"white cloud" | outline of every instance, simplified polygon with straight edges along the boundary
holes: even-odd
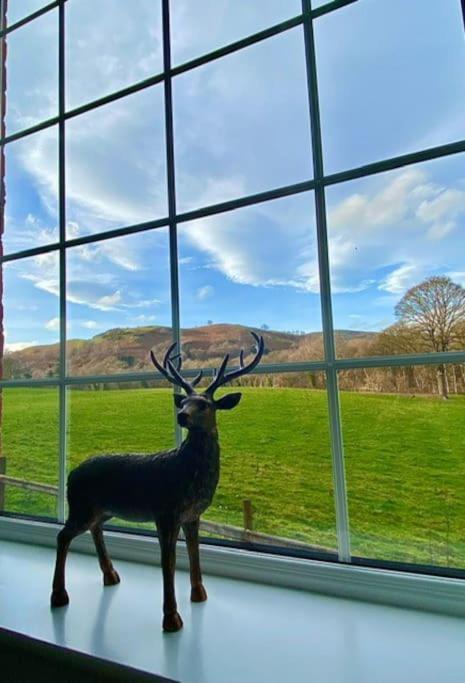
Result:
[[[49,320],[45,325],[46,329],[50,331],[58,331],[60,327],[60,321],[58,317]]]
[[[141,325],[146,325],[152,323],[156,321],[156,316],[154,315],[148,315],[142,314],[137,316],[136,316],[131,320],[132,324]]]
[[[423,277],[421,270],[416,265],[410,264],[404,264],[392,272],[379,284],[378,289],[386,291],[395,294],[401,294],[411,287]]]
[[[121,303],[121,291],[117,291],[112,294],[100,297],[92,306],[101,310],[114,310],[115,306]]]
[[[135,309],[140,308],[147,308],[159,305],[161,302],[157,299],[149,299],[147,300],[143,300],[135,301],[131,303],[122,303],[121,306],[125,308]]]
[[[239,211],[198,220],[182,226],[179,236],[206,255],[208,267],[214,268],[236,283],[255,286],[289,286],[299,289],[312,291],[315,286],[315,273],[312,264],[316,257],[315,234],[307,196],[301,196],[252,207]]]
[[[453,280],[453,281],[462,286],[465,287],[465,271],[452,271],[445,274]]]
[[[101,325],[95,321],[91,320],[87,320],[80,323],[82,327],[83,327],[90,330],[95,330],[102,326]]]
[[[329,223],[332,229],[337,231],[341,230],[350,231],[352,236],[358,236],[368,231],[378,230],[387,226],[400,227],[408,212],[410,207],[415,204],[415,197],[425,189],[425,174],[418,169],[409,169],[397,175],[378,192],[371,195],[356,193],[351,195],[329,211]]]
[[[214,289],[211,285],[207,285],[201,287],[197,289],[196,294],[198,300],[203,301],[212,297],[214,293]]]
[[[5,343],[5,351],[9,353],[20,351],[33,346],[35,346],[39,343],[36,341],[31,341],[27,342],[21,342]]]
[[[402,293],[417,280],[442,267],[434,262],[442,251],[441,261],[448,260],[453,249],[447,241],[441,242],[440,237],[455,228],[455,222],[465,203],[462,191],[449,189],[433,183],[424,169],[412,168],[391,174],[372,191],[353,193],[329,208],[329,232],[332,293],[356,293],[376,286],[381,290],[394,294]],[[319,275],[313,229],[309,225],[311,207],[293,198],[219,216],[198,220],[181,228],[181,234],[207,257],[207,265],[216,269],[236,283],[257,286],[290,286],[299,290],[317,293],[319,289]],[[440,245],[433,254],[424,237],[435,238]]]

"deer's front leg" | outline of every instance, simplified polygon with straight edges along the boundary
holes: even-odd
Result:
[[[196,602],[202,602],[207,600],[207,594],[202,582],[199,554],[199,519],[192,522],[184,523],[182,527],[185,537],[188,551],[190,567],[191,595],[191,601]]]
[[[161,552],[161,557],[163,577],[163,590],[164,594],[163,603],[163,630],[171,632],[177,631],[182,628],[183,624],[182,620],[177,610],[174,579],[176,558],[176,544],[179,532],[180,525],[170,519],[156,520]]]

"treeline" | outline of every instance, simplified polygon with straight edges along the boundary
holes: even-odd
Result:
[[[442,395],[443,372],[446,374],[448,394],[465,394],[465,363],[444,366],[430,365],[371,368],[361,368],[339,371],[339,388],[344,391],[405,394],[414,395]],[[303,371],[299,372],[263,373],[249,375],[234,383],[236,387],[279,388],[306,388],[316,390],[326,390],[326,380],[325,373],[321,371],[313,372]],[[137,388],[168,388],[165,381],[143,381],[137,382],[120,382],[90,383],[82,386],[74,385],[71,391],[88,390],[94,391]],[[208,379],[199,385],[200,390],[207,385]]]

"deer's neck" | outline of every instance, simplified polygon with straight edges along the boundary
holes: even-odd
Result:
[[[219,448],[218,433],[216,427],[207,432],[205,431],[195,431],[193,430],[189,431],[188,435],[183,444],[184,448],[194,454],[211,455],[216,457],[219,453]]]

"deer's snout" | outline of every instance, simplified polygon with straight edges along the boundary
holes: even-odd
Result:
[[[188,413],[184,411],[180,411],[177,416],[178,424],[182,427],[187,427],[188,425],[189,419],[189,415]]]

